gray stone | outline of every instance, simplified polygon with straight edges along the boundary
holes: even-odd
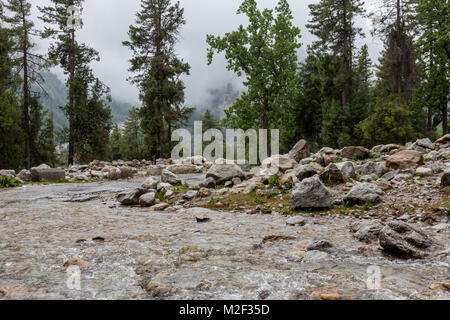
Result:
[[[198,195],[198,191],[192,190],[190,190],[182,197],[186,200],[191,200],[197,196]]]
[[[28,170],[27,170],[23,169],[25,170],[20,171],[20,173],[16,176],[20,179],[25,182],[31,181],[32,177],[31,176],[31,172]]]
[[[352,179],[356,178],[356,175],[355,168],[352,162],[346,161],[348,162],[343,162],[335,164],[342,173],[346,181]]]
[[[152,177],[147,178],[142,184],[141,187],[145,189],[156,189],[158,184],[159,182],[160,184],[160,179],[152,176]]]
[[[242,182],[242,180],[238,177],[236,177],[232,179],[233,186],[234,184],[235,186],[241,184]]]
[[[165,169],[162,171],[161,180],[162,182],[169,183],[173,185],[176,185],[181,183],[181,179],[178,178],[178,176],[171,172]]]
[[[427,236],[424,232],[407,223],[399,221],[392,221],[382,229],[379,236],[380,244],[384,251],[394,256],[407,259],[410,258],[424,258],[428,253],[429,249],[434,245],[434,241]]]
[[[119,202],[123,205],[138,205],[140,197],[147,192],[147,189],[138,188],[136,189],[132,189],[126,190],[118,194],[116,198],[118,202]]]
[[[345,182],[345,179],[343,174],[342,173],[335,164],[331,163],[333,164],[328,165],[325,169],[320,175],[321,180],[325,183],[330,184],[340,184]]]
[[[358,240],[364,242],[368,243],[372,241],[377,240],[381,230],[383,228],[383,224],[377,221],[370,221],[362,224],[359,228],[354,235]]]
[[[150,193],[146,193],[139,197],[139,205],[142,207],[150,207],[154,205],[155,203],[155,196],[156,196],[154,192],[148,192]]]
[[[286,224],[292,226],[297,226],[295,225],[304,226],[306,224],[306,220],[303,218],[299,216],[295,216],[297,217],[288,218],[290,219],[286,220]]]
[[[231,188],[233,186],[233,182],[231,181],[227,181],[226,183],[225,181],[224,187],[227,188]]]
[[[389,181],[393,180],[400,172],[399,170],[394,170],[396,171],[390,171],[385,174],[381,177],[382,180]]]
[[[366,159],[369,155],[369,150],[363,147],[357,146],[349,146],[351,147],[346,147],[341,150],[341,157],[349,159],[357,158],[360,159]]]
[[[133,176],[133,169],[129,167],[120,167],[120,179],[125,179],[132,178]]]
[[[357,173],[362,176],[365,175],[370,175],[375,174],[379,178],[381,177],[388,171],[384,162],[374,162],[370,161],[357,168]]]
[[[317,263],[321,262],[330,258],[330,256],[328,253],[321,251],[315,250],[311,250],[313,251],[308,251],[305,255],[302,261],[306,263]]]
[[[216,186],[215,180],[212,178],[210,177],[204,180],[204,181],[200,183],[199,187],[202,188],[215,188]]]
[[[309,178],[315,176],[317,173],[313,168],[308,165],[297,165],[294,169],[292,173],[293,176],[297,177],[297,178],[300,182],[307,178]]]
[[[0,170],[0,177],[13,178],[17,175],[16,174],[14,170]]]
[[[174,187],[169,183],[162,182],[157,185],[157,190],[158,192],[164,189],[166,190],[170,190]]]
[[[365,182],[369,183],[373,181],[373,180],[377,178],[378,177],[374,174],[370,175],[365,175],[360,177],[359,181],[361,182]]]
[[[31,176],[31,180],[34,182],[38,182],[44,180],[53,182],[57,182],[65,179],[65,171],[61,169],[55,169],[51,168],[47,169],[35,168],[31,168],[33,169],[30,169]]]
[[[307,247],[308,252],[309,251],[318,250],[320,251],[331,248],[333,245],[327,240],[317,240],[319,241],[315,241]]]
[[[359,183],[355,185],[345,197],[344,200],[354,203],[375,202],[379,201],[383,192],[379,187],[373,184],[369,183]]]
[[[295,145],[289,153],[289,157],[297,162],[299,162],[304,159],[309,157],[310,155],[310,150],[309,145],[307,141],[302,139]]]
[[[332,208],[334,201],[331,192],[326,188],[317,176],[308,178],[297,184],[292,192],[291,196],[292,204],[295,209],[302,208]]]
[[[121,170],[118,168],[117,168],[114,167],[109,170],[108,176],[110,180],[119,180],[121,177]]]
[[[428,149],[433,150],[435,149],[435,146],[429,138],[424,138],[426,139],[421,139],[416,142],[418,146]]]
[[[244,174],[241,168],[235,164],[214,164],[208,171],[206,177],[207,178],[212,178],[215,180],[216,184],[220,184],[223,182],[229,181],[236,177],[243,178],[244,178]]]
[[[447,171],[443,173],[440,179],[441,183],[441,187],[446,187],[450,186],[450,170],[447,170]]]

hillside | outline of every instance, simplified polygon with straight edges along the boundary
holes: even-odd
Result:
[[[63,127],[67,126],[67,120],[64,114],[59,107],[67,103],[67,89],[62,81],[54,74],[50,72],[47,72],[43,74],[45,81],[44,89],[48,94],[48,96],[42,94],[42,89],[33,88],[34,91],[41,93],[40,101],[46,110],[52,110],[54,115],[54,120],[56,127]],[[128,112],[132,107],[130,104],[113,99],[110,106],[112,111],[113,121],[117,123],[122,122],[126,119]]]

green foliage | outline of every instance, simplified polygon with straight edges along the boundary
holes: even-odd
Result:
[[[139,110],[136,108],[132,108],[129,112],[128,118],[126,120],[124,124],[124,128],[120,144],[120,149],[121,159],[130,160],[139,159],[143,159],[144,148],[143,143],[143,135],[141,127],[141,120],[139,116]]]
[[[275,175],[270,176],[269,181],[269,186],[272,187],[277,187],[278,185],[278,181],[280,177],[278,174],[273,174]]]
[[[290,138],[295,119],[293,115],[299,92],[299,85],[297,77],[297,50],[301,45],[299,41],[301,31],[292,24],[293,17],[289,5],[286,0],[280,0],[274,10],[258,10],[256,0],[244,0],[236,13],[246,15],[250,24],[246,27],[241,25],[237,30],[227,33],[223,37],[207,36],[208,52],[208,63],[211,64],[215,53],[224,53],[228,64],[227,69],[245,77],[244,84],[247,89],[226,112],[226,119],[225,124],[231,127],[244,129],[257,128],[269,129],[276,128],[280,129],[281,149],[286,149],[290,147],[287,142]]]
[[[16,187],[20,185],[20,183],[18,179],[0,176],[0,188],[7,188]]]
[[[164,188],[163,188],[158,192],[156,193],[155,198],[161,200],[161,201],[163,200],[165,195],[167,192],[168,191]]]
[[[140,112],[144,136],[146,156],[151,157],[156,156],[160,157],[169,156],[172,147],[171,136],[173,131],[186,122],[193,109],[184,107],[184,84],[181,78],[184,74],[189,74],[190,66],[178,58],[175,53],[175,48],[180,28],[186,23],[183,17],[184,11],[178,2],[172,5],[170,0],[142,0],[141,5],[142,10],[136,14],[136,24],[129,27],[129,40],[122,43],[132,51],[131,66],[129,70],[135,74],[130,80],[139,86],[142,105]]]

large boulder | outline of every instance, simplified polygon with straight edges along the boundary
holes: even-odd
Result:
[[[292,204],[295,209],[304,208],[328,208],[332,207],[334,202],[331,192],[324,185],[317,176],[305,179],[301,182],[295,186],[295,188],[292,193],[291,198]]]
[[[120,179],[125,179],[132,178],[133,176],[133,169],[129,167],[124,167],[124,166],[119,168],[120,170]]]
[[[138,205],[140,197],[144,194],[147,193],[147,190],[142,188],[138,188],[136,189],[132,189],[126,190],[118,194],[116,198],[122,205]]]
[[[38,182],[44,180],[52,182],[57,182],[65,179],[65,172],[63,169],[47,168],[41,168],[35,167],[37,168],[31,168],[30,170],[31,176],[31,180],[34,182]]]
[[[427,236],[424,232],[407,223],[399,221],[394,221],[387,224],[380,232],[379,238],[381,247],[388,253],[395,256],[406,259],[411,258],[423,258],[428,254],[428,250],[434,245],[434,241]]]
[[[414,150],[402,150],[391,156],[386,160],[386,166],[395,170],[411,168],[415,168],[418,165],[424,165],[423,155],[419,152]]]
[[[381,231],[384,226],[379,221],[373,220],[375,221],[371,221],[363,223],[354,234],[355,238],[356,238],[360,241],[368,243],[372,241],[377,240]]]
[[[167,170],[175,174],[187,174],[202,173],[203,169],[203,167],[202,166],[198,166],[191,164],[174,164],[176,165],[171,165],[167,167]]]
[[[445,135],[436,141],[435,144],[443,144],[450,143],[450,134],[447,134]]]
[[[345,179],[343,174],[338,168],[335,164],[332,163],[327,167],[325,169],[320,175],[321,180],[325,183],[328,184],[340,184],[345,182]]]
[[[448,170],[442,174],[441,179],[441,187],[445,188],[446,187],[450,186],[450,170]]]
[[[245,176],[242,170],[238,165],[234,164],[214,164],[208,171],[206,177],[207,178],[212,178],[215,180],[216,184],[220,184],[223,182],[229,181],[236,177],[238,177],[242,179]]]
[[[160,179],[156,177],[152,176],[148,178],[142,183],[141,187],[148,190],[151,189],[156,189],[158,184],[160,183]]]
[[[162,171],[161,180],[163,182],[168,183],[174,185],[180,184],[181,183],[181,179],[180,179],[173,173],[165,169]]]
[[[361,176],[370,175],[374,174],[379,178],[383,176],[387,171],[387,170],[386,166],[384,162],[375,162],[369,161],[364,164],[358,167],[357,169],[357,173]]]
[[[317,173],[311,166],[307,165],[299,165],[295,167],[292,173],[293,176],[297,177],[297,178],[300,182],[307,178],[309,178],[315,176]]]
[[[299,162],[303,159],[308,158],[310,155],[310,149],[309,145],[307,141],[302,139],[295,145],[289,153],[289,157],[297,162]]]
[[[207,178],[203,181],[200,183],[199,187],[202,188],[214,188],[216,187],[216,183],[215,181],[212,177],[208,177],[210,178]]]
[[[349,161],[345,162],[337,163],[336,165],[343,175],[345,180],[348,180],[356,178],[356,174],[355,167],[352,162]]]
[[[16,174],[14,170],[0,170],[0,177],[13,178],[15,178]]]
[[[150,207],[154,205],[155,203],[156,197],[155,199],[156,194],[154,192],[150,192],[144,194],[139,197],[139,205],[142,207]]]
[[[435,148],[435,146],[429,138],[424,138],[426,139],[420,139],[416,141],[416,144],[421,147],[424,148],[432,150],[436,149]]]
[[[352,159],[356,158],[359,159],[366,159],[369,155],[369,150],[363,147],[359,146],[349,146],[351,147],[346,147],[342,149],[341,153],[341,157],[343,158]]]
[[[31,172],[28,170],[25,169],[21,171],[17,176],[17,178],[19,178],[21,180],[25,182],[31,181],[32,177],[31,176]]]
[[[359,183],[355,185],[345,197],[344,200],[354,203],[376,202],[380,200],[382,194],[384,193],[381,188],[373,184],[369,183]]]
[[[108,178],[111,180],[117,180],[121,179],[121,170],[118,168],[112,167],[111,169],[110,167],[108,174]]]
[[[279,171],[283,173],[294,168],[298,163],[294,160],[288,157],[288,156],[279,155],[275,155],[268,158],[266,159],[262,162],[261,167],[263,169],[278,169]]]

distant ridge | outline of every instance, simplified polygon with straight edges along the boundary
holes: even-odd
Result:
[[[42,89],[34,87],[32,90],[41,94],[40,103],[44,106],[45,110],[53,111],[55,127],[59,128],[68,126],[67,120],[64,114],[59,107],[67,103],[67,89],[62,81],[54,74],[50,72],[46,72],[42,74],[45,81],[44,88],[48,95],[43,94]],[[113,122],[117,123],[124,122],[128,115],[128,111],[133,107],[131,104],[113,99],[111,105],[110,105],[113,117]]]

